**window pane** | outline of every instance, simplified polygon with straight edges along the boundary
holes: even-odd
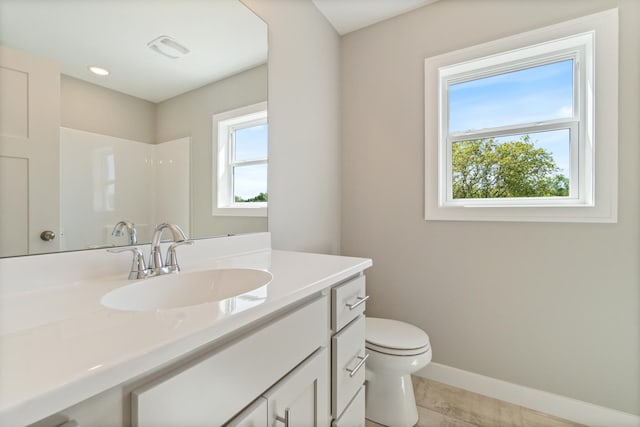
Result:
[[[462,132],[504,126],[573,117],[573,59],[562,61],[450,85],[448,89],[449,111],[449,132]]]
[[[235,161],[241,161],[263,159],[267,158],[268,125],[266,123],[261,125],[235,129]]]
[[[233,178],[234,188],[234,199],[236,203],[245,202],[267,202],[267,164],[258,164],[260,165],[238,166],[234,167],[234,174]]]
[[[511,197],[569,197],[570,157],[570,129],[563,129],[524,135],[517,135],[495,138],[469,140],[454,142],[452,148],[452,193],[454,199],[504,198]]]

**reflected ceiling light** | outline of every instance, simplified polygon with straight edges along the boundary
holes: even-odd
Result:
[[[101,67],[95,66],[89,66],[88,69],[93,73],[99,76],[106,76],[110,74],[110,72],[106,69]]]
[[[156,52],[172,59],[180,58],[184,56],[190,52],[188,48],[178,42],[174,39],[166,35],[162,35],[147,43],[147,46],[151,49]]]

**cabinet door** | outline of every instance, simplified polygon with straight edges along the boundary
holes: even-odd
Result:
[[[267,427],[267,401],[265,397],[260,397],[248,407],[230,421],[223,426],[225,427]]]
[[[321,348],[264,394],[268,401],[268,427],[324,427],[329,425],[329,398],[328,381],[329,377],[328,366],[328,357],[326,348]]]

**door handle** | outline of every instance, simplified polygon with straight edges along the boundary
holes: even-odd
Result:
[[[282,422],[283,423],[285,427],[289,427],[289,421],[290,411],[288,407],[284,412],[284,417],[276,416],[276,421]]]
[[[355,358],[359,360],[359,362],[353,369],[347,368],[346,369],[347,372],[349,372],[349,376],[351,377],[355,376],[357,372],[361,369],[370,355],[369,353],[366,353],[365,356],[358,356]]]
[[[350,309],[348,310],[353,310],[359,306],[364,303],[369,299],[369,295],[362,297],[358,296],[356,302],[351,304],[346,304],[346,306]]]
[[[41,240],[46,241],[50,241],[54,239],[55,237],[56,236],[54,232],[50,230],[44,230],[40,235]]]

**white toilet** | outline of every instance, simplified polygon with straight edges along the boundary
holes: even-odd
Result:
[[[391,427],[407,427],[414,426],[418,420],[418,416],[412,384],[410,375],[424,367],[431,361],[432,353],[428,336],[424,331],[417,327],[397,320],[366,317],[366,351],[370,355],[366,363],[366,418],[376,423]]]

